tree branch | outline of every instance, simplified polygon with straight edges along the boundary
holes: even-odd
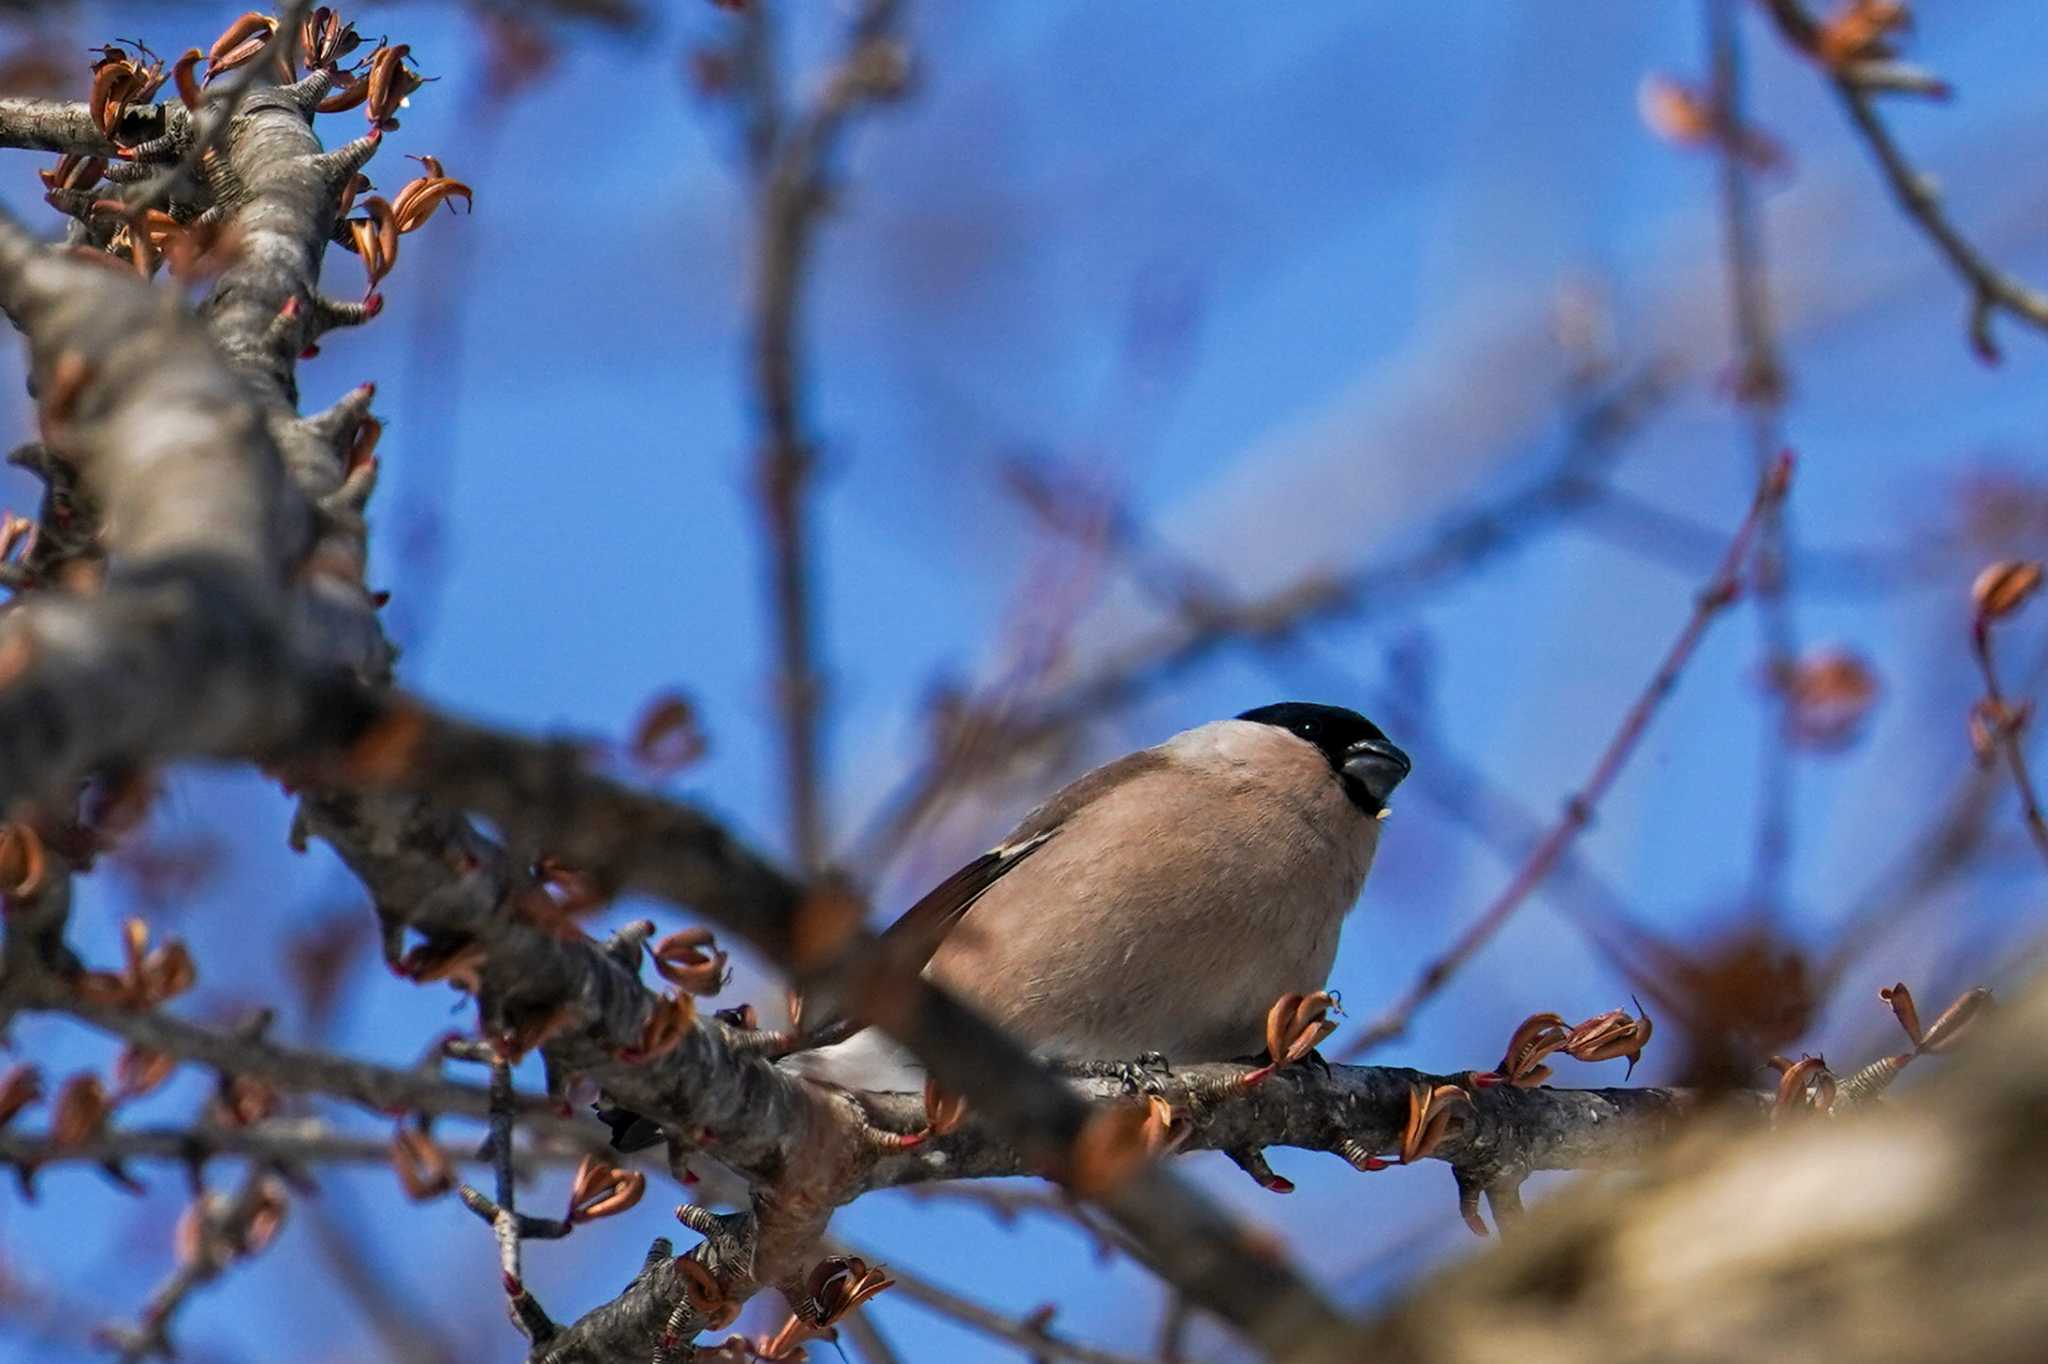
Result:
[[[1859,134],[1874,155],[1888,186],[1900,206],[1931,241],[1972,294],[1967,332],[1978,355],[1995,363],[2001,356],[1991,330],[1992,315],[1999,310],[2042,331],[2048,331],[2048,296],[2001,270],[1963,236],[1945,214],[1939,189],[1931,178],[1914,168],[1874,107],[1875,94],[1901,88],[1946,97],[1947,86],[1938,82],[1903,87],[1882,77],[1887,68],[1861,64],[1831,66],[1819,59],[1818,27],[1798,0],[1765,0],[1765,5],[1787,42],[1821,64]]]
[[[1694,609],[1654,674],[1598,757],[1585,783],[1568,799],[1564,813],[1499,894],[1446,951],[1428,965],[1416,982],[1345,1048],[1345,1056],[1356,1056],[1405,1033],[1416,1009],[1439,991],[1451,976],[1485,944],[1520,907],[1590,821],[1595,807],[1624,767],[1658,707],[1668,697],[1715,616],[1734,602],[1757,530],[1770,509],[1782,502],[1790,486],[1791,457],[1782,456],[1762,474],[1746,516],[1738,527],[1714,575],[1695,600]]]
[[[804,276],[820,219],[831,203],[830,162],[851,118],[865,106],[895,97],[903,87],[906,58],[893,38],[898,0],[863,0],[842,59],[826,79],[817,103],[792,123],[781,115],[773,68],[765,53],[772,40],[769,4],[751,4],[742,19],[757,59],[749,64],[755,128],[764,130],[754,150],[756,209],[753,364],[755,392],[765,435],[755,472],[769,542],[778,664],[775,699],[782,723],[786,800],[794,864],[808,876],[822,869],[829,848],[822,804],[825,775],[819,729],[825,687],[818,666],[813,594],[814,578],[806,494],[815,466],[814,442],[802,409],[800,309]]]

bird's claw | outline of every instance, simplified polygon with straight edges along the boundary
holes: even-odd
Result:
[[[1171,1073],[1162,1054],[1155,1052],[1147,1052],[1133,1061],[1117,1063],[1116,1076],[1127,1092],[1138,1094],[1152,1093],[1158,1089],[1158,1079]]]

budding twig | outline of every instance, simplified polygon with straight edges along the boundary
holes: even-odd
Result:
[[[2015,610],[2038,589],[2043,577],[2039,563],[2010,562],[1991,565],[1978,577],[1973,593],[1976,606],[1971,635],[1972,650],[1985,684],[1985,695],[1973,712],[1973,733],[2003,755],[2021,799],[2023,818],[2031,838],[2044,857],[2048,859],[2048,822],[2044,817],[2028,765],[2022,737],[2030,716],[2030,707],[2010,705],[2001,686],[1993,656],[1991,629],[1993,622]]]
[[[1343,1052],[1347,1059],[1405,1033],[1415,1012],[1494,936],[1531,894],[1591,820],[1593,812],[1634,751],[1659,705],[1669,696],[1714,618],[1732,604],[1739,592],[1741,576],[1763,518],[1784,499],[1790,484],[1792,457],[1782,453],[1763,476],[1745,518],[1738,527],[1715,574],[1697,597],[1690,618],[1601,754],[1586,782],[1567,800],[1565,811],[1503,890],[1454,943],[1426,967],[1415,983]]]
[[[2048,331],[2048,297],[1998,268],[1955,227],[1943,210],[1940,192],[1931,177],[1914,168],[1873,105],[1875,93],[1902,88],[1897,67],[1865,62],[1835,63],[1821,55],[1820,29],[1798,0],[1766,0],[1765,7],[1789,43],[1821,61],[1855,128],[1874,155],[1899,206],[1920,227],[1972,293],[1967,333],[1976,352],[1986,361],[1995,362],[2001,357],[1990,329],[1992,314],[2002,311],[2040,330]],[[1917,93],[1947,93],[1945,85],[1924,79],[1904,83]]]

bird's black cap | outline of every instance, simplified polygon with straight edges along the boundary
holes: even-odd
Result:
[[[1389,794],[1409,772],[1410,760],[1378,727],[1361,714],[1346,708],[1306,702],[1282,702],[1245,711],[1235,718],[1285,729],[1313,745],[1324,754],[1352,801],[1368,814],[1377,815],[1384,807]]]

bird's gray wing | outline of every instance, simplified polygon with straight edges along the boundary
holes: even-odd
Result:
[[[1004,841],[959,869],[909,908],[881,936],[882,949],[903,954],[898,960],[922,970],[969,908],[997,882],[1060,833],[1077,811],[1137,776],[1163,766],[1168,759],[1153,749],[1131,753],[1083,775],[1028,814]]]

